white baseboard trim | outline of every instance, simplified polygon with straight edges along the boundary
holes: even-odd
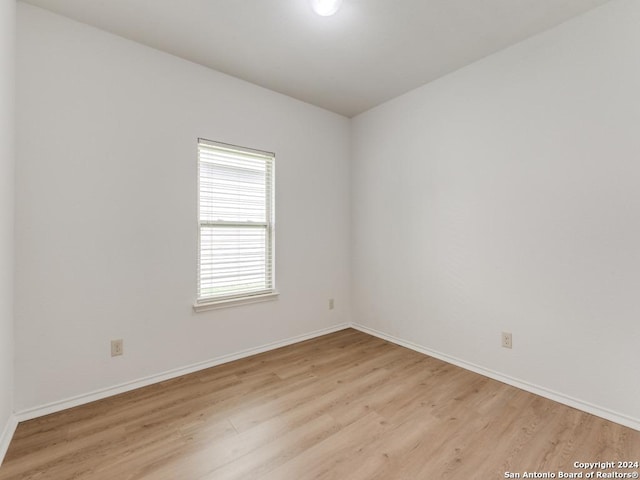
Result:
[[[640,431],[640,420],[583,401],[566,395],[486,368],[451,356],[357,323],[345,323],[256,347],[150,376],[44,405],[15,413],[9,420],[0,439],[0,463],[5,454],[18,423],[98,400],[201,370],[293,344],[349,328],[353,328],[395,344],[399,345],[507,384],[628,427]]]
[[[4,459],[18,424],[18,420],[15,415],[11,415],[8,420],[2,433],[0,437],[0,464],[1,466]]]
[[[640,431],[640,420],[589,403],[543,387],[524,381],[442,353],[360,324],[352,323],[351,327],[365,333],[438,359],[515,387],[541,396],[574,408],[631,428]]]
[[[351,324],[344,323],[334,326],[256,347],[212,359],[161,373],[148,376],[143,378],[83,394],[37,407],[20,411],[15,414],[16,423],[32,419],[81,405],[160,382],[198,371],[261,353],[349,328]]]

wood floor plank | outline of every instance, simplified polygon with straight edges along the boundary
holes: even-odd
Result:
[[[211,368],[20,424],[0,471],[0,480],[110,480],[114,478],[129,480],[294,480],[499,479],[507,472],[574,472],[574,461],[640,461],[640,432],[638,432],[351,329],[346,330]]]

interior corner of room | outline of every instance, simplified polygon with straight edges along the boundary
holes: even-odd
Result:
[[[640,1],[614,0],[355,115],[336,113],[21,1],[0,0],[0,460],[19,422],[351,327],[366,333],[640,431],[640,322],[639,283],[640,77]],[[197,138],[203,137],[276,153],[276,264],[277,300],[195,312]],[[125,354],[111,357],[112,340],[125,339],[115,347]]]

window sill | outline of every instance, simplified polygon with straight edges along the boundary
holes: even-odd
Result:
[[[226,308],[250,304],[276,300],[279,295],[278,291],[266,294],[229,299],[223,300],[203,302],[194,304],[193,308],[195,312],[200,312],[217,309]]]

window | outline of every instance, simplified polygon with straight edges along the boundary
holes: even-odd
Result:
[[[196,311],[199,306],[227,304],[263,300],[275,295],[274,282],[274,154],[205,140],[198,139],[199,227],[198,275]]]

